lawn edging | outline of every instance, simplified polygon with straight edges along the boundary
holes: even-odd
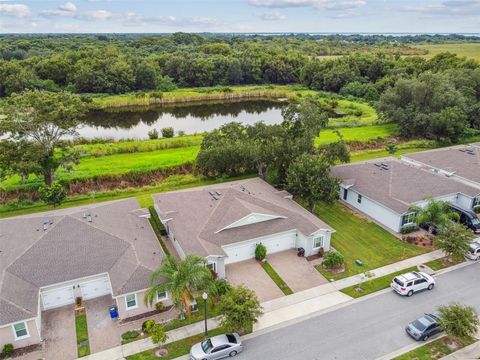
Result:
[[[293,291],[280,276],[271,265],[268,261],[265,261],[261,263],[262,267],[270,277],[285,295],[290,295],[294,293]]]

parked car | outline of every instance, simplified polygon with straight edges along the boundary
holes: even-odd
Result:
[[[391,288],[399,294],[403,296],[412,296],[416,292],[428,289],[428,290],[432,290],[435,285],[435,280],[429,275],[423,272],[412,271],[398,276],[394,277],[391,283]]]
[[[479,238],[475,240],[470,244],[470,249],[466,256],[468,259],[475,260],[480,260],[480,238]]]
[[[459,218],[460,223],[464,225],[470,229],[475,233],[480,233],[480,219],[478,219],[477,215],[474,211],[461,208],[461,207],[451,204],[450,206],[453,211],[455,212],[459,215],[460,219]]]
[[[429,339],[430,337],[443,331],[439,325],[439,315],[437,311],[433,313],[427,313],[423,316],[413,321],[407,325],[406,330],[407,334],[411,336],[414,340],[421,341],[419,340],[425,341]]]
[[[237,333],[232,333],[230,334],[225,334],[216,336],[205,340],[192,346],[190,353],[190,360],[204,360],[221,359],[227,357],[232,357],[240,353],[243,349],[240,337]]]

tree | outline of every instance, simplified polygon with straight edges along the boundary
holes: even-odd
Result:
[[[385,146],[385,150],[391,155],[394,155],[398,150],[397,143],[396,141],[392,139],[387,142]]]
[[[437,247],[445,252],[449,257],[454,258],[463,258],[470,250],[470,244],[475,237],[472,231],[463,225],[459,223],[455,222],[447,222],[445,226],[442,227],[436,236],[435,240]]]
[[[449,203],[445,201],[436,200],[431,198],[426,198],[427,202],[426,206],[422,207],[412,207],[410,211],[416,212],[417,216],[416,220],[417,224],[428,224],[431,230],[434,226],[441,228],[453,220],[458,220],[458,214],[452,211]]]
[[[263,314],[260,303],[255,293],[242,285],[237,287],[233,287],[226,295],[222,296],[218,306],[221,314],[223,314],[221,321],[221,326],[226,328],[227,331],[237,331],[242,333],[247,331],[252,325],[258,321],[258,317]]]
[[[0,135],[8,136],[8,140],[22,142],[33,146],[37,153],[35,157],[38,164],[36,173],[43,176],[46,185],[51,186],[54,180],[55,173],[60,166],[70,169],[74,163],[78,160],[78,156],[64,139],[78,135],[77,128],[80,124],[81,117],[85,115],[88,109],[87,103],[79,96],[64,92],[55,93],[35,90],[13,95],[8,98],[0,116]]]
[[[65,199],[67,195],[65,189],[60,183],[56,182],[49,186],[43,186],[39,189],[40,199],[46,203],[54,206],[55,207],[59,206]]]
[[[184,260],[178,260],[168,254],[164,259],[160,268],[152,273],[150,281],[150,287],[147,291],[144,298],[145,304],[151,306],[157,300],[157,294],[165,291],[171,294],[174,305],[182,311],[187,311],[190,315],[190,303],[194,296],[200,291],[213,288],[213,278],[211,272],[206,266],[206,260],[200,257],[191,255],[187,255]]]
[[[477,313],[473,307],[462,305],[458,303],[454,303],[447,306],[441,306],[438,308],[440,315],[439,325],[449,336],[461,340],[472,339],[475,335],[480,325],[480,322]]]
[[[168,338],[168,336],[165,330],[164,326],[158,323],[155,323],[150,330],[151,337],[152,341],[154,344],[165,343],[165,342]]]
[[[290,166],[287,173],[287,189],[294,194],[299,196],[307,201],[310,210],[313,214],[316,205],[319,201],[323,201],[331,205],[338,198],[340,181],[330,175],[330,164],[322,160],[320,157],[307,154],[303,154],[296,160]]]

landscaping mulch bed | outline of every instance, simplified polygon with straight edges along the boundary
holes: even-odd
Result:
[[[169,305],[171,306],[167,306],[161,311],[159,311],[155,310],[141,314],[123,319],[119,321],[119,323],[120,325],[134,321],[148,317],[165,312],[166,312],[173,308],[173,305]]]
[[[408,243],[412,244],[426,248],[432,249],[433,247],[433,239],[432,239],[428,236],[422,235],[424,236],[414,236],[408,235],[402,237],[402,240]]]
[[[34,344],[28,346],[16,349],[14,349],[13,355],[7,358],[14,358],[20,357],[33,352],[38,351],[42,349],[42,345],[40,344]],[[7,359],[4,357],[3,357],[0,353],[0,359]]]

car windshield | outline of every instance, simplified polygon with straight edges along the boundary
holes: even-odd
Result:
[[[232,343],[237,343],[237,341],[234,335],[232,334],[226,334],[226,336],[229,342]]]
[[[201,343],[202,351],[203,349],[204,353],[210,353],[210,352],[212,349],[213,348],[212,343],[210,339],[207,339]]]
[[[402,281],[395,277],[394,280],[394,282],[398,284],[398,285],[403,287],[404,285],[404,283]]]

